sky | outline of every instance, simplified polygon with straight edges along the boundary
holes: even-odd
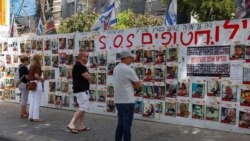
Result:
[[[36,13],[37,8],[36,5],[36,0],[11,0],[11,13],[13,13],[14,11],[15,16],[34,16]],[[18,10],[21,6],[21,10],[19,14]]]

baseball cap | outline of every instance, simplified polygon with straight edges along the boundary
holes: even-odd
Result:
[[[134,54],[130,53],[132,52],[128,50],[122,50],[120,53],[120,57],[122,58],[129,57],[133,57],[134,58],[135,57]]]

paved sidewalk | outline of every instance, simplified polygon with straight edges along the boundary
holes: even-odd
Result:
[[[69,133],[66,128],[67,124],[73,115],[73,111],[58,110],[54,109],[46,108],[41,108],[41,117],[46,121],[40,123],[30,122],[25,119],[19,119],[18,115],[19,111],[19,105],[17,104],[0,101],[0,141],[9,141],[13,140],[20,141],[114,141],[114,133],[117,121],[116,117],[112,117],[100,115],[92,114],[87,114],[86,122],[88,126],[92,128],[92,130],[87,132],[80,132],[79,134],[75,134]],[[132,140],[135,141],[237,141],[246,141],[250,140],[250,135],[239,134],[219,131],[215,130],[203,129],[191,127],[175,125],[152,122],[136,120],[135,119],[133,123],[132,136]]]

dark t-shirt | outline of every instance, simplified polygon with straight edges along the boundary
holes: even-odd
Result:
[[[21,79],[21,82],[23,82],[23,83],[27,83],[28,80],[26,78],[24,75],[28,75],[29,74],[28,68],[26,66],[23,65],[23,66],[20,66],[20,68],[19,68],[19,77]],[[23,77],[24,76],[24,77]],[[23,78],[22,77],[23,77]],[[21,78],[22,78],[22,79]]]
[[[76,93],[83,92],[89,90],[89,88],[90,84],[88,80],[83,77],[82,74],[88,72],[87,68],[79,62],[77,62],[74,66],[72,71],[73,83],[73,92]]]

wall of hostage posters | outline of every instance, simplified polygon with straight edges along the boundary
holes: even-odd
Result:
[[[126,30],[83,33],[43,36],[38,36],[0,39],[0,98],[3,100],[17,102],[19,101],[18,93],[13,84],[15,71],[20,62],[18,57],[22,55],[28,55],[31,61],[33,54],[42,54],[43,76],[46,80],[44,83],[44,93],[42,99],[42,106],[73,110],[78,106],[72,90],[72,68],[79,51],[85,51],[89,52],[89,61],[87,65],[90,73],[94,78],[91,82],[89,94],[91,103],[89,112],[115,116],[117,112],[114,105],[113,70],[116,65],[121,62],[119,54],[121,49],[127,49],[132,51],[136,55],[131,66],[135,71],[138,76],[143,82],[143,88],[133,90],[136,98],[135,107],[135,118],[161,122],[185,125],[250,134],[250,93],[250,66],[249,62],[250,37],[249,32],[244,28],[248,28],[249,19],[240,19],[242,20],[222,21],[206,23],[178,25],[169,27],[158,27],[131,29]],[[236,25],[240,28],[231,28]],[[241,69],[235,69],[236,66]]]

